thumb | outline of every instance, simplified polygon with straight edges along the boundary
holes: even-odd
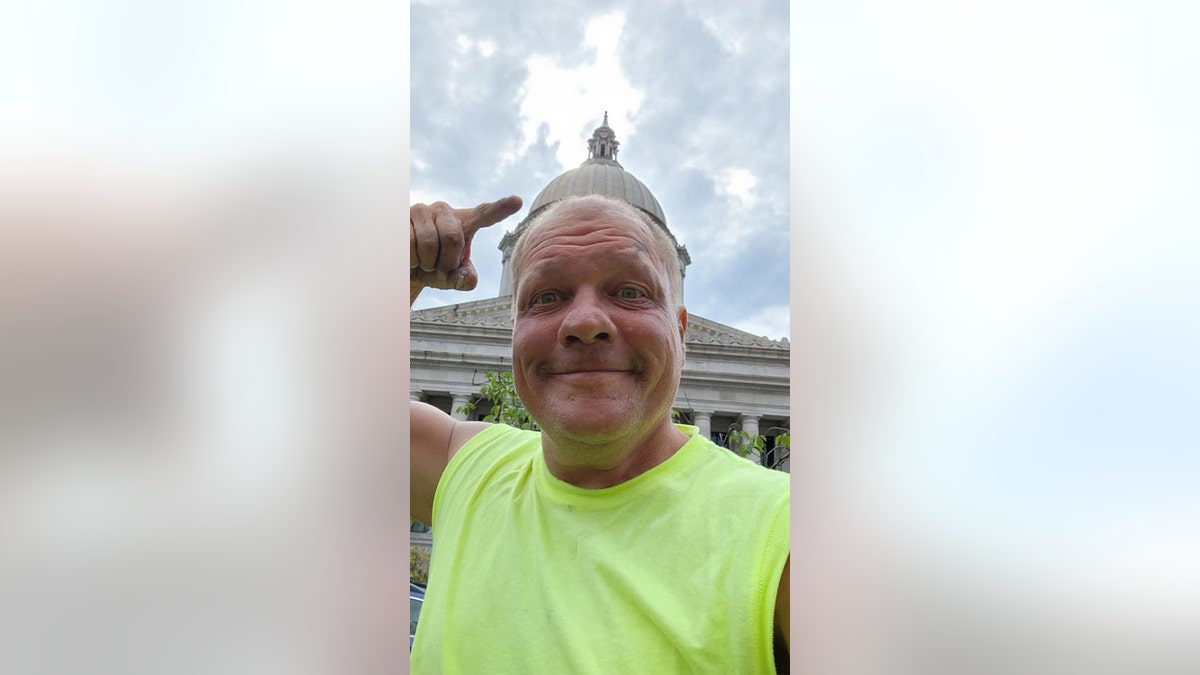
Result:
[[[448,275],[447,279],[450,287],[460,291],[468,291],[472,290],[477,286],[478,280],[478,273],[475,267],[471,261],[467,260],[463,264]]]
[[[472,209],[455,209],[455,215],[463,225],[464,235],[469,238],[475,234],[478,230],[495,224],[505,219],[520,210],[523,203],[519,196],[513,195],[493,202],[480,204]]]

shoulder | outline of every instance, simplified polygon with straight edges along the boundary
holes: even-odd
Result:
[[[441,521],[439,515],[483,496],[498,484],[511,480],[531,470],[534,459],[540,457],[541,433],[517,429],[503,424],[493,424],[477,432],[455,452],[439,481],[433,503],[434,525]],[[481,490],[480,486],[488,486],[489,490]]]
[[[683,455],[671,478],[682,501],[681,507],[693,513],[695,517],[745,533],[761,527],[786,527],[790,503],[790,475],[779,471],[765,468],[739,456],[697,435],[695,429],[680,425],[680,429],[692,437],[680,451]]]
[[[494,471],[497,465],[525,463],[535,456],[540,456],[541,446],[541,436],[539,432],[519,429],[503,424],[492,424],[476,432],[458,448],[448,465],[442,481],[452,481],[468,475]]]
[[[503,452],[511,450],[516,451],[527,448],[531,443],[540,446],[541,438],[541,432],[515,428],[506,424],[498,423],[481,428],[475,433],[461,446],[456,454],[468,457],[474,454]]]
[[[789,474],[764,467],[737,455],[705,438],[693,438],[694,450],[698,458],[691,478],[691,493],[704,495],[704,508],[709,509],[712,520],[726,523],[729,527],[752,539],[775,538],[789,531],[791,483]]]
[[[693,451],[701,458],[697,463],[697,472],[717,488],[734,492],[759,493],[768,498],[788,500],[790,496],[790,474],[767,468],[739,456],[727,449],[717,445],[710,440],[699,436],[693,436],[689,443]]]

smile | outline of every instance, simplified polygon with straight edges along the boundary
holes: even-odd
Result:
[[[546,363],[537,366],[537,375],[541,377],[576,376],[598,376],[606,374],[624,374],[635,375],[645,371],[639,363],[623,363],[619,365],[612,365],[597,363],[577,362],[573,363],[567,362],[555,365]]]

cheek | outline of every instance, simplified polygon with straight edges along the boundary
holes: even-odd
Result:
[[[528,401],[527,375],[529,375],[529,369],[532,367],[529,359],[526,355],[523,342],[519,341],[516,333],[514,332],[512,360],[512,369],[514,381],[514,386],[518,397],[523,401]]]
[[[514,389],[518,399],[527,407],[528,407],[532,398],[528,395],[528,391],[526,387],[526,381],[520,368],[514,368]]]
[[[637,332],[636,338],[644,350],[648,352],[666,368],[677,370],[681,367],[683,360],[683,345],[677,333],[663,327],[661,323],[655,323],[641,326]]]
[[[523,373],[526,378],[530,379],[534,378],[536,368],[549,357],[554,348],[556,334],[547,330],[547,328],[527,321],[519,328],[515,327],[512,335],[513,345],[512,349],[513,369],[515,377],[522,377],[517,373]]]
[[[514,352],[522,348],[523,344],[527,341],[530,333],[528,319],[515,321],[512,333],[512,341]]]

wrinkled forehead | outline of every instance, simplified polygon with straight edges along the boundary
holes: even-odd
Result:
[[[650,235],[643,224],[639,221],[619,213],[603,213],[582,215],[570,218],[548,220],[534,231],[526,234],[528,238],[517,271],[518,276],[537,264],[539,258],[553,253],[557,257],[577,257],[584,260],[601,245],[611,249],[627,248],[630,256],[653,259]]]

